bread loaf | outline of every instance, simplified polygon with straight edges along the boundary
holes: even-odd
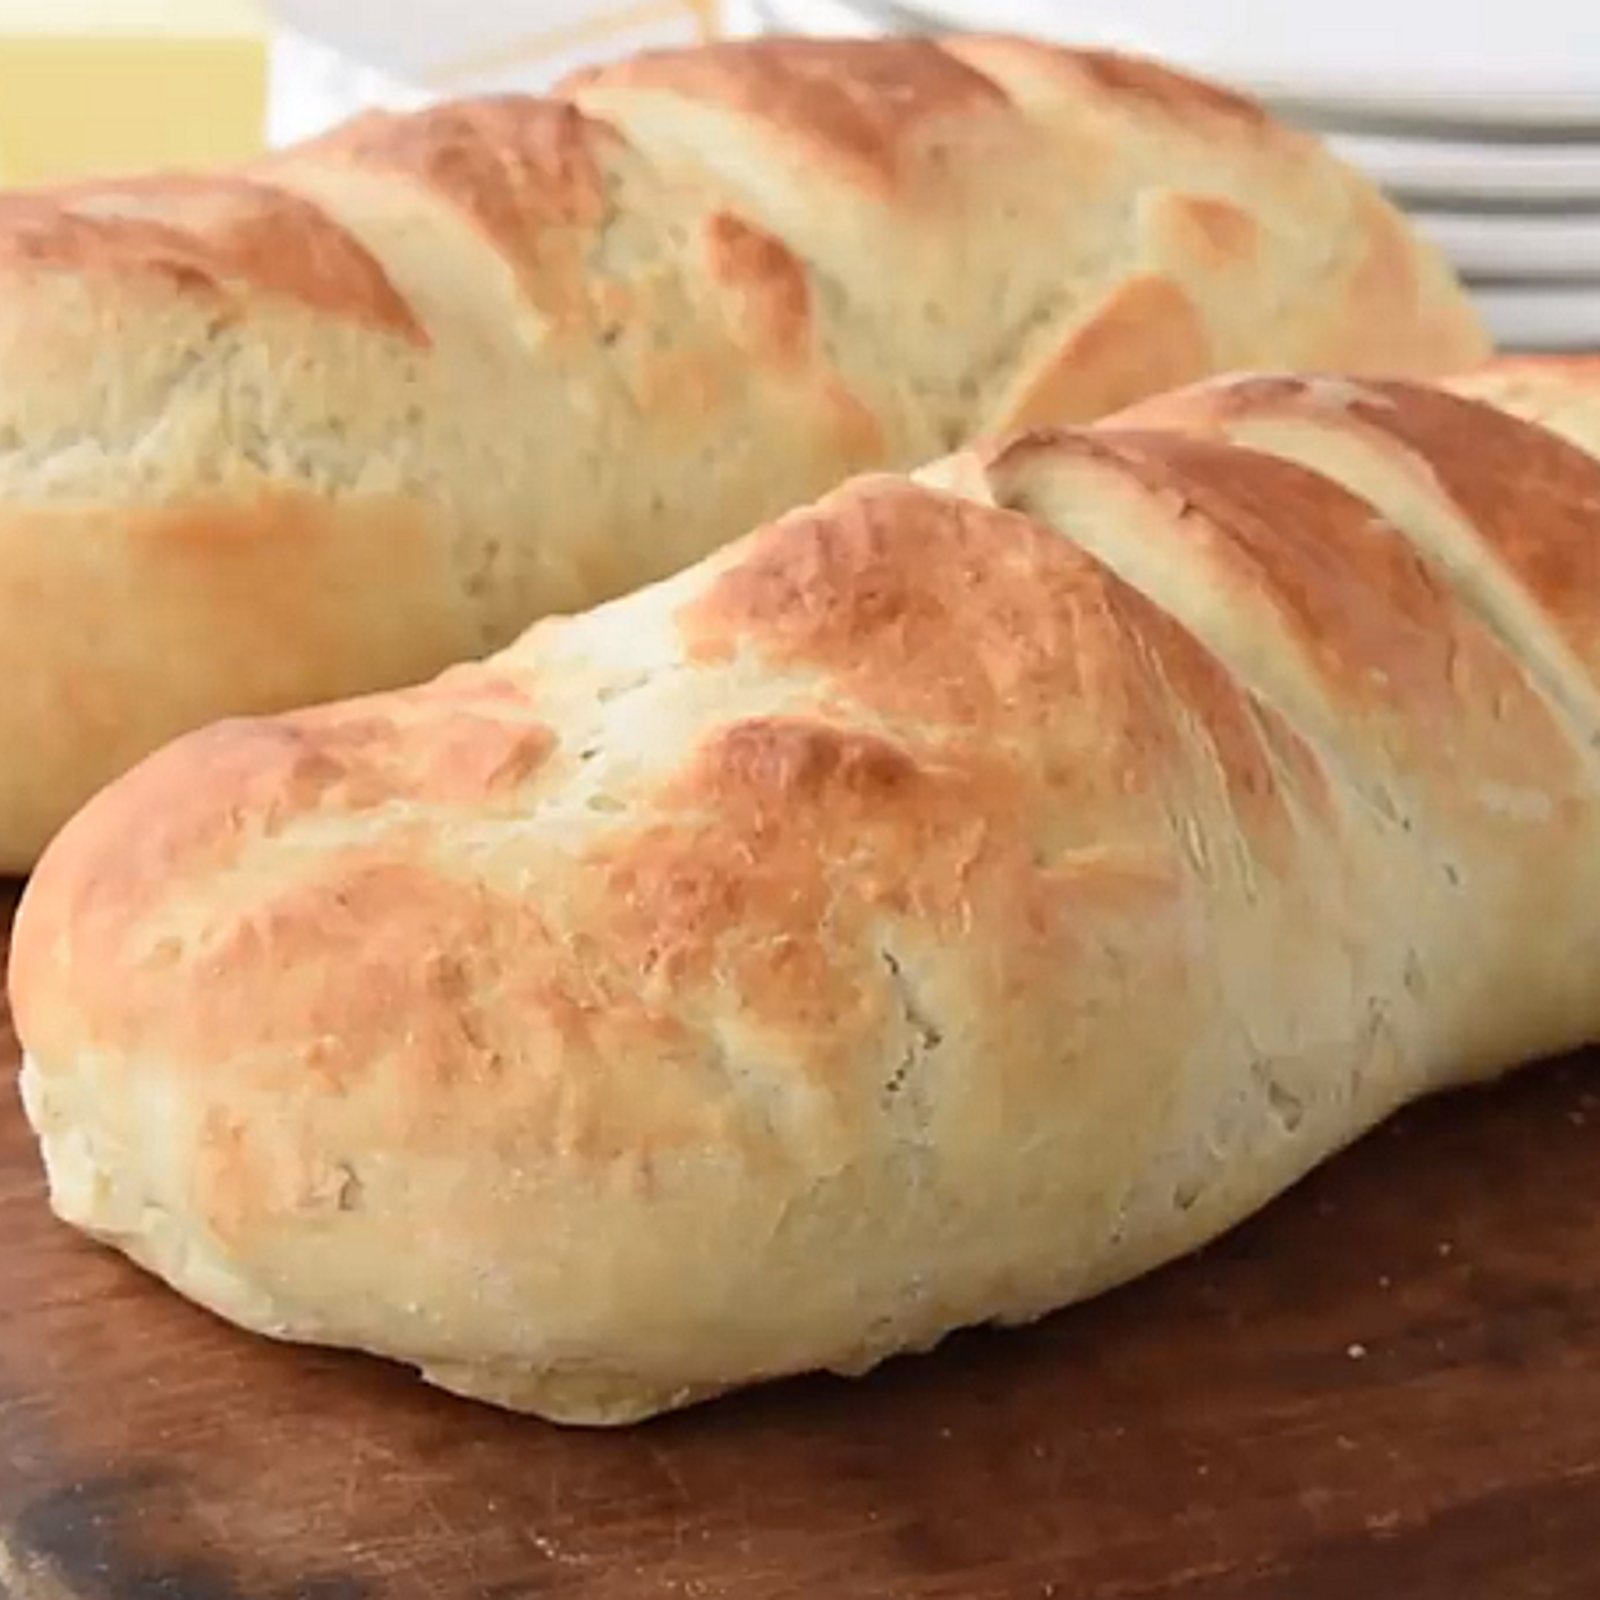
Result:
[[[653,56],[582,77],[553,99],[493,98],[406,116],[377,115],[234,176],[160,178],[4,198],[0,217],[0,873],[28,868],[45,840],[94,789],[168,738],[225,714],[268,711],[399,685],[509,642],[536,615],[581,608],[682,567],[753,525],[868,467],[911,467],[975,436],[1035,420],[1078,421],[1199,374],[1244,364],[1329,364],[1423,375],[1474,362],[1485,350],[1479,325],[1447,270],[1364,181],[1248,103],[1148,64],[1000,39],[953,42],[753,43]]]
[[[88,806],[50,849],[22,904],[10,974],[26,1094],[58,1213],[247,1329],[383,1353],[464,1394],[574,1422],[623,1422],[759,1379],[818,1367],[853,1373],[971,1323],[1026,1320],[1128,1278],[1216,1236],[1403,1102],[1600,1035],[1600,462],[1543,428],[1435,387],[1342,378],[1246,377],[1200,386],[1093,429],[1037,431],[906,476],[866,475],[649,590],[529,632],[511,649],[417,689],[196,733],[147,762]]]

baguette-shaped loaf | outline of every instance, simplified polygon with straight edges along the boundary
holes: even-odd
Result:
[[[1102,428],[1037,432],[906,476],[864,476],[657,586],[575,618],[542,622],[507,652],[413,690],[193,734],[94,800],[49,850],[19,913],[11,977],[25,1088],[59,1214],[251,1330],[381,1352],[462,1393],[576,1422],[621,1422],[768,1376],[821,1367],[852,1373],[967,1324],[1028,1319],[1139,1273],[1218,1234],[1403,1102],[1600,1036],[1600,462],[1551,433],[1480,403],[1405,382],[1253,377],[1201,386]]]
[[[276,710],[408,683],[508,642],[539,614],[585,607],[674,570],[864,467],[912,467],[977,436],[1037,420],[1078,422],[1200,374],[1261,362],[1437,374],[1479,359],[1484,335],[1450,274],[1384,201],[1315,143],[1228,94],[1138,61],[997,39],[954,42],[756,43],[653,56],[585,76],[553,99],[495,98],[404,116],[377,115],[239,174],[111,184],[0,200],[0,872],[19,871],[90,792],[166,739],[223,715]]]

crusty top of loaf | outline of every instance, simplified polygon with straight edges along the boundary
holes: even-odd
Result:
[[[664,415],[668,383],[647,370],[664,360],[680,394],[698,364],[712,406],[729,357],[800,368],[855,420],[840,466],[909,465],[974,435],[1034,421],[1079,421],[1171,383],[1264,360],[1434,371],[1468,364],[1483,352],[1481,329],[1439,260],[1369,186],[1315,143],[1237,96],[1144,61],[1000,37],[938,41],[758,41],[648,54],[580,74],[548,100],[506,95],[403,115],[377,113],[241,174],[74,186],[0,205],[0,275],[60,274],[52,337],[31,300],[0,328],[0,350],[19,372],[59,373],[75,321],[98,305],[160,311],[181,354],[194,305],[216,324],[213,362],[190,357],[144,400],[138,371],[154,357],[105,341],[106,390],[124,399],[98,420],[71,372],[78,446],[99,437],[108,451],[189,395],[216,414],[211,453],[236,452],[254,427],[274,437],[271,474],[320,483],[340,448],[352,459],[336,478],[350,484],[372,451],[418,457],[413,487],[471,498],[473,473],[440,458],[453,447],[404,421],[400,438],[333,387],[329,406],[283,403],[231,379],[252,362],[250,335],[330,346],[368,392],[400,381],[434,403],[407,349],[420,343],[448,362],[497,332],[501,361],[475,373],[512,409],[541,395],[524,363],[561,356],[615,373]],[[39,471],[40,431],[57,438],[48,384],[7,384],[17,444],[0,492],[70,494],[98,484],[92,451]],[[679,309],[695,362],[630,350],[626,331]],[[130,485],[162,500],[192,488],[194,462],[184,458]],[[481,248],[434,234],[441,213],[470,228]],[[326,379],[307,349],[307,398]],[[337,424],[338,446],[312,449]]]
[[[1411,386],[1401,406],[1387,390],[1326,380],[1267,376],[1210,382],[1146,401],[1113,419],[1118,425],[1164,427],[1211,435],[1310,464],[1356,490],[1401,526],[1516,647],[1550,693],[1600,740],[1600,543],[1594,536],[1596,505],[1593,462],[1600,450],[1574,447],[1585,440],[1596,441],[1598,367],[1532,360],[1501,364],[1452,380],[1449,389]],[[1566,429],[1527,426],[1523,419],[1548,425],[1555,413],[1565,418]]]
[[[739,42],[688,51],[650,53],[587,69],[569,78],[560,91],[581,97],[603,90],[658,92],[732,112],[779,137],[799,154],[850,182],[894,198],[930,140],[948,136],[965,122],[1013,114],[1010,102],[1001,86],[933,40],[831,41],[794,39],[780,44]]]
[[[294,299],[310,309],[367,323],[377,330],[415,340],[423,331],[373,255],[317,206],[248,176],[170,176],[66,188],[50,193],[0,194],[0,270],[14,277],[54,271],[82,274],[92,279],[148,281],[171,292],[224,303],[247,288]]]

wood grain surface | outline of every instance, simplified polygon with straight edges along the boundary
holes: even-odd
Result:
[[[14,1088],[15,1044],[0,1024],[0,1593],[12,1600],[503,1600],[524,1596],[947,1600],[1476,1600],[1600,1597],[1600,1062],[1559,1063],[1404,1115],[1209,1251],[1117,1294],[1019,1333],[967,1335],[861,1382],[808,1381],[757,1392],[626,1433],[570,1433],[433,1394],[399,1370],[356,1358],[274,1346],[231,1331],[51,1221]]]

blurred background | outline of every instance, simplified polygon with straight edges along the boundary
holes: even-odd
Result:
[[[0,180],[20,185],[111,169],[222,162],[318,132],[368,106],[408,107],[467,92],[541,89],[577,65],[643,48],[762,33],[868,36],[966,29],[1004,29],[1144,51],[1259,94],[1284,116],[1317,130],[1378,180],[1446,250],[1472,285],[1502,343],[1524,349],[1600,348],[1600,0],[1278,0],[695,0],[0,0]]]

